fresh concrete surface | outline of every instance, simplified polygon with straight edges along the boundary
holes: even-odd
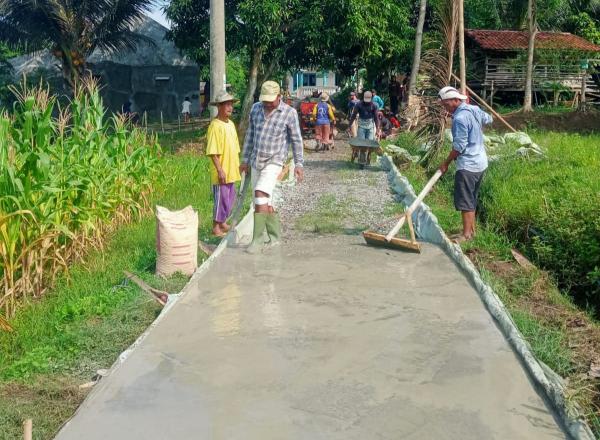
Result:
[[[267,255],[250,256],[237,249],[229,249],[166,316],[120,368],[104,378],[57,438],[61,440],[132,439],[298,440],[445,439],[566,439],[544,402],[534,390],[523,369],[468,282],[439,248],[426,244],[421,255],[366,247],[358,236],[316,237],[289,243]]]

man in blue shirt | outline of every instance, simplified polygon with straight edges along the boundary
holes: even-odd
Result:
[[[377,105],[378,109],[378,110],[382,110],[384,107],[384,102],[382,98],[378,95],[375,89],[372,89],[371,91],[373,98],[372,97],[373,102]]]
[[[445,87],[438,92],[441,103],[445,110],[452,115],[452,123],[453,149],[439,168],[443,173],[447,172],[450,163],[456,159],[457,165],[457,171],[455,176],[454,197],[455,208],[462,213],[463,232],[454,238],[455,243],[472,239],[475,232],[475,213],[477,205],[479,190],[488,162],[484,144],[482,125],[492,124],[492,117],[476,106],[470,105],[463,102],[468,98],[452,87]]]

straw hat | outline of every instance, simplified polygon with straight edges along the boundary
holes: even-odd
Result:
[[[213,106],[227,102],[239,102],[236,98],[225,91],[223,91],[218,94],[214,100],[214,101],[210,102],[209,104]]]
[[[325,92],[324,91],[321,95],[321,101],[326,102],[329,100],[329,94]]]

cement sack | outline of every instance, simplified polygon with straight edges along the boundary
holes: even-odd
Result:
[[[190,206],[178,211],[172,211],[160,206],[156,206],[157,232],[157,255],[156,274],[162,276],[168,276],[178,272],[191,276],[194,272],[197,266],[198,232],[198,213]]]

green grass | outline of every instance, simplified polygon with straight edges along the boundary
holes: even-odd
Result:
[[[297,219],[296,224],[296,228],[302,231],[323,234],[337,234],[344,233],[346,229],[343,221],[347,216],[349,212],[349,208],[350,200],[339,200],[332,194],[324,194],[319,198],[315,207],[312,211],[307,212]]]
[[[184,131],[174,131],[166,133],[158,133],[158,140],[167,153],[174,153],[190,144],[203,144],[203,139],[207,131],[207,127],[203,127],[198,129],[188,129]]]
[[[577,303],[585,307],[595,308],[600,317],[600,178],[600,136],[551,133],[533,135],[537,143],[548,148],[548,159],[541,161],[505,161],[491,166],[482,189],[482,201],[483,213],[487,223],[491,224],[512,239],[521,243],[531,259],[543,268],[553,273],[562,289],[570,293]]]
[[[551,104],[546,104],[534,106],[534,112],[544,114],[559,114],[570,113],[578,110],[577,108],[573,108],[569,105],[565,105],[561,102],[557,107]],[[522,105],[518,104],[516,105],[493,105],[496,111],[501,114],[506,114],[522,110]]]
[[[70,269],[69,279],[63,278],[55,288],[40,299],[25,305],[11,322],[14,328],[14,333],[0,333],[0,438],[19,438],[22,434],[21,424],[24,418],[31,417],[34,421],[36,439],[51,438],[57,429],[72,413],[84,396],[77,385],[90,381],[97,369],[110,367],[120,352],[133,342],[155,318],[160,310],[153,300],[134,285],[124,283],[123,269],[134,272],[153,286],[176,294],[187,282],[187,277],[177,276],[164,280],[153,275],[155,260],[155,219],[151,216],[138,223],[121,227],[110,239],[103,250],[90,252],[84,264],[76,264]],[[212,205],[208,171],[208,158],[190,155],[168,156],[161,158],[163,173],[158,180],[153,198],[154,202],[173,209],[191,205],[200,212],[200,237],[205,239],[210,235]]]
[[[572,358],[570,350],[568,348],[566,335],[561,331],[542,324],[532,315],[524,311],[513,309],[511,312],[512,317],[523,336],[530,343],[534,356],[547,365],[560,375],[564,377],[568,375],[572,369]]]

